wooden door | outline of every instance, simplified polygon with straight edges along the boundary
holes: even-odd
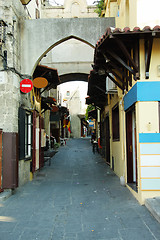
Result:
[[[136,138],[136,123],[135,114],[135,110],[133,107],[133,109],[127,112],[126,115],[126,135],[127,153],[127,182],[130,183],[136,183],[137,186],[137,155]]]
[[[126,136],[127,152],[127,181],[128,183],[132,183],[133,181],[133,152],[132,148],[133,150],[132,141],[132,111],[130,111],[126,113]]]
[[[0,128],[0,193],[2,190],[2,131]]]
[[[17,133],[13,133],[3,132],[3,181],[2,185],[3,189],[13,189],[17,187],[18,187],[18,135]]]

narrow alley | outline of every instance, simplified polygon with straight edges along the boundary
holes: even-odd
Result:
[[[67,141],[67,145],[60,147],[58,153],[52,159],[51,166],[46,165],[37,175],[32,182],[30,182],[16,190],[15,194],[6,200],[0,203],[0,240],[93,240],[136,240],[144,240],[160,239],[160,225],[150,214],[147,209],[139,204],[126,187],[122,187],[119,182],[119,179],[105,163],[98,153],[93,154],[91,145],[89,139],[72,139]]]

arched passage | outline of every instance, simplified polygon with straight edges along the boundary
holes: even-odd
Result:
[[[65,41],[70,38],[75,38],[80,39],[87,43],[91,46],[95,46],[96,42],[104,33],[107,27],[114,26],[114,18],[79,18],[77,19],[73,18],[65,19],[50,19],[28,20],[24,21],[21,27],[22,28],[21,43],[22,48],[21,49],[22,57],[21,61],[25,63],[22,67],[22,72],[25,74],[32,75],[36,66],[46,53],[50,51],[54,47],[62,41]]]
[[[81,81],[88,82],[88,74],[82,73],[72,73],[68,74],[65,74],[60,76],[60,83],[64,83],[74,81]]]
[[[33,68],[32,73],[33,73],[36,67],[41,60],[44,64],[46,62],[44,58],[45,57],[50,53],[51,53],[52,50],[54,50],[54,48],[60,47],[58,51],[60,52],[58,54],[56,51],[55,55],[56,53],[56,58],[60,59],[59,58],[59,55],[65,55],[65,59],[66,57],[66,53],[64,47],[62,50],[61,44],[62,46],[64,42],[65,43],[69,42],[70,39],[74,40],[78,42],[84,43],[86,45],[90,48],[94,50],[95,47],[91,44],[83,39],[80,38],[75,36],[69,36],[65,38],[58,41],[49,47],[37,60]],[[62,62],[63,62],[63,59],[59,60]],[[67,51],[69,50],[67,49],[66,49]],[[49,63],[50,65],[52,64],[50,63]],[[54,67],[56,67],[55,65]],[[50,60],[51,62],[51,59]]]
[[[91,67],[91,65],[93,62],[94,50],[94,46],[87,42],[82,39],[78,38],[74,36],[70,36],[66,38],[61,40],[52,46],[52,48],[49,52],[47,49],[47,54],[41,59],[40,64],[43,65],[53,68],[58,70],[58,74],[60,78],[61,83],[62,83],[75,80],[76,81],[88,81],[88,75],[90,71]]]

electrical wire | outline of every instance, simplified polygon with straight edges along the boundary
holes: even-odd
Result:
[[[31,75],[26,74],[22,74],[14,68],[8,67],[5,68],[7,69],[0,70],[0,72],[9,71],[10,71],[17,74],[21,79],[29,78],[30,80],[32,78]]]

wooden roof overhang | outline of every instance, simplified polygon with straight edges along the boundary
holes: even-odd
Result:
[[[88,117],[93,119],[97,120],[97,109],[95,109],[88,112]]]
[[[110,28],[107,29],[105,34],[102,37],[97,43],[95,48],[94,59],[94,63],[93,68],[96,73],[101,74],[103,73],[111,79],[118,87],[124,91],[124,89],[128,90],[128,82],[131,87],[132,85],[132,79],[136,80],[140,78],[140,62],[139,57],[140,39],[144,39],[145,57],[145,67],[146,79],[149,78],[149,72],[153,41],[154,38],[160,38],[160,26],[156,26],[152,29],[147,26],[142,30],[136,26],[131,32],[130,28],[125,28],[122,30],[118,28],[114,29]]]
[[[43,113],[47,110],[52,110],[52,106],[55,105],[56,105],[56,100],[54,98],[50,97],[42,97],[41,100],[41,111],[42,109],[41,113]]]
[[[45,91],[45,90],[49,90],[53,88],[55,89],[56,88],[59,83],[60,85],[60,80],[58,74],[57,69],[52,68],[42,65],[38,65],[35,70],[33,76],[33,78],[42,77],[46,78],[48,82],[48,84],[41,92],[41,93]]]
[[[104,106],[107,100],[106,91],[106,76],[104,75],[100,75],[96,72],[93,70],[89,72],[91,73],[90,74],[88,78],[88,93],[87,93],[89,97],[87,98],[86,99],[86,104],[93,104],[101,108]]]

